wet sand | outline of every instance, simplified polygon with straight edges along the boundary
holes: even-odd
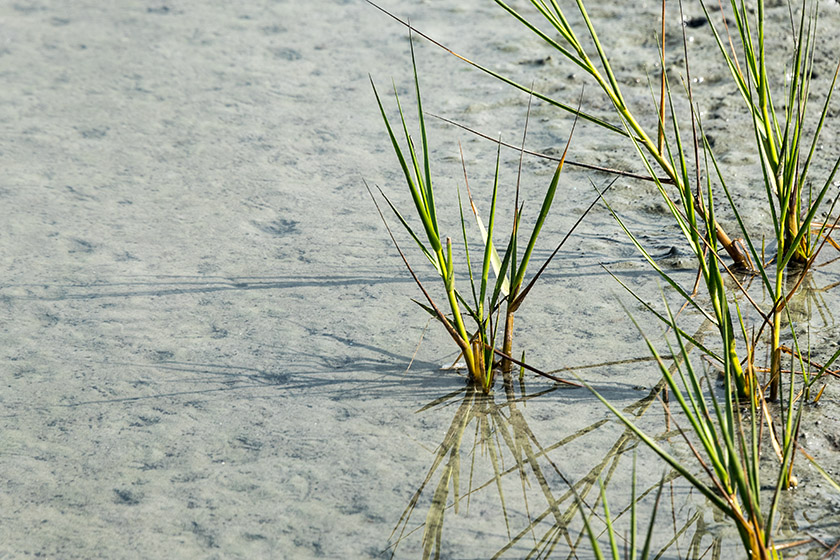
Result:
[[[401,205],[409,202],[370,89],[368,73],[385,92],[393,78],[408,103],[410,64],[405,30],[361,1],[250,2],[12,2],[0,8],[0,164],[0,378],[5,386],[0,396],[0,556],[4,558],[388,558],[394,530],[463,404],[464,374],[439,370],[456,359],[450,342],[409,299],[420,295],[392,246],[361,180],[380,186]],[[504,512],[495,482],[470,495],[470,504],[446,513],[441,558],[482,558],[506,548],[506,557],[523,557],[567,510],[549,503],[567,492],[560,473],[576,481],[600,465],[618,505],[628,496],[633,443],[587,392],[562,388],[526,400],[553,385],[529,375],[514,414],[500,388],[495,396],[502,418],[477,405],[462,430],[460,494],[494,480],[489,451],[471,448],[479,417],[547,449],[578,433],[578,438],[537,457],[545,485],[529,466],[525,494],[517,470],[503,477]],[[647,357],[646,348],[615,297],[626,303],[649,333],[662,331],[602,270],[602,263],[650,301],[659,301],[659,283],[603,208],[598,207],[552,266],[519,315],[517,340],[533,365],[549,369]],[[465,54],[575,101],[584,81],[491,3],[393,2],[383,4]],[[528,99],[425,43],[417,49],[426,109],[518,143]],[[654,25],[657,3],[647,0],[630,11],[593,1],[591,15],[614,46],[630,103],[649,103],[645,74],[655,68]],[[456,187],[462,180],[456,142],[462,141],[474,193],[482,205],[492,178],[493,145],[438,122],[431,125],[440,202],[454,211],[442,219],[457,230]],[[612,190],[613,203],[632,227],[648,232],[649,249],[688,286],[694,277],[653,186],[622,180]],[[746,158],[740,123],[714,117],[742,101],[723,89],[726,79],[711,56],[698,55],[695,76],[703,77],[709,108],[708,126],[723,160],[748,182],[758,168]],[[785,496],[787,535],[809,533],[829,540],[840,534],[840,501],[802,461],[799,489]],[[840,280],[837,264],[816,270],[796,302],[818,360],[833,354],[840,338],[837,289],[823,290]],[[622,407],[643,400],[660,378],[650,362],[640,361],[578,371]],[[840,472],[836,383],[831,379],[819,406],[806,410],[803,445],[832,472]],[[609,178],[568,168],[561,187],[565,210],[551,213],[537,257],[544,258],[593,198],[590,179],[602,187]],[[575,160],[639,171],[635,154],[620,140],[583,125],[569,155]],[[735,537],[698,498],[676,483],[677,518],[709,542]],[[541,152],[562,149],[572,120],[539,103],[533,108],[528,145]],[[421,528],[444,467],[433,472],[395,556],[413,558],[421,555]],[[554,170],[549,163],[526,158],[522,195],[533,203]],[[837,31],[825,31],[816,73],[828,76],[836,60]],[[767,220],[761,192],[743,190],[744,214],[752,225]],[[661,464],[640,450],[640,486],[649,487],[660,478]],[[840,29],[840,4],[823,5],[823,30]],[[509,150],[504,160],[505,193],[514,189],[517,156]],[[830,156],[840,128],[835,108],[822,141]],[[640,420],[656,434],[665,430],[656,406]],[[691,48],[710,53],[711,40],[698,29]],[[409,255],[424,280],[435,280],[418,253]],[[553,555],[566,558],[570,545],[560,538]],[[664,545],[674,532],[666,522],[656,540]],[[786,8],[773,6],[772,21],[784,21]],[[589,89],[595,110],[608,108]],[[503,471],[518,465],[508,454]],[[443,404],[420,410],[449,393]]]

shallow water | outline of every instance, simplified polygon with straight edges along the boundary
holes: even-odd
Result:
[[[310,558],[418,557],[424,523],[443,473],[458,474],[459,510],[446,509],[441,532],[441,558],[522,557],[547,539],[553,556],[566,558],[581,532],[563,478],[591,483],[603,476],[614,512],[627,507],[634,442],[584,390],[559,388],[530,375],[508,395],[498,386],[493,402],[465,393],[463,375],[439,370],[456,359],[445,335],[409,299],[419,295],[387,237],[361,181],[379,185],[401,205],[409,202],[371,93],[368,72],[385,92],[393,79],[408,101],[411,81],[406,30],[362,1],[279,2],[15,2],[0,7],[0,124],[0,264],[0,373],[3,382],[0,453],[0,556],[72,558]],[[615,365],[576,370],[622,408],[643,405],[659,378],[643,343],[615,297],[625,303],[653,337],[662,329],[601,270],[604,264],[648,301],[659,301],[659,283],[603,207],[597,208],[550,268],[518,316],[517,342],[533,364],[546,370],[618,361]],[[574,103],[585,81],[490,2],[388,1],[383,5],[462,53]],[[426,109],[515,143],[521,139],[528,99],[427,44],[416,44]],[[759,169],[748,157],[744,123],[715,116],[740,107],[714,60],[709,36],[692,28],[693,75],[703,79],[707,124],[722,158],[744,182],[740,192],[749,224],[767,222],[761,194],[746,188]],[[629,103],[649,103],[645,73],[656,67],[654,31],[658,2],[642,1],[627,7],[592,1],[590,14],[613,49]],[[664,557],[689,556],[693,536],[701,551],[718,542],[724,559],[737,538],[701,499],[677,481],[667,486],[655,542],[662,547],[685,525],[680,541]],[[657,257],[690,287],[694,275],[652,185],[620,180],[610,199]],[[440,204],[452,207],[461,174],[456,142],[462,141],[473,191],[481,206],[491,184],[494,147],[465,132],[435,121],[431,125]],[[840,533],[840,501],[802,461],[799,488],[785,496],[784,537],[811,534],[831,543]],[[817,268],[794,303],[818,357],[826,357],[838,340],[838,266]],[[562,184],[563,209],[551,213],[537,257],[544,258],[594,196],[590,180],[603,187],[609,177],[567,168]],[[830,381],[820,404],[806,412],[803,444],[830,470],[840,472],[836,383]],[[635,154],[621,141],[582,124],[569,154],[573,160],[639,171]],[[549,106],[534,104],[528,147],[559,153],[572,121]],[[825,3],[817,71],[825,78],[837,57],[840,4]],[[552,176],[552,165],[526,158],[522,185],[525,201],[533,201]],[[660,463],[639,448],[639,490],[654,486],[664,471]],[[436,451],[448,435],[460,434],[457,468],[448,454],[435,469]],[[513,192],[517,153],[504,151],[503,194]],[[665,433],[663,415],[655,403],[640,420],[653,434]],[[822,141],[828,153],[836,151],[839,123],[835,109]],[[429,480],[403,533],[400,518],[428,475]],[[593,111],[608,109],[589,86],[586,92]],[[409,254],[423,279],[434,280],[417,254]],[[773,5],[771,21],[785,21],[786,8]],[[645,521],[653,505],[649,495],[640,507]],[[686,314],[686,327],[699,328],[701,321]],[[669,52],[678,53],[678,42],[669,35]],[[568,536],[556,529],[569,520]]]

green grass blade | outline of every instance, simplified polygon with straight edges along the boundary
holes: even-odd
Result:
[[[413,39],[409,29],[409,39],[417,102],[418,117],[421,133],[421,137],[423,153],[425,180],[425,198],[431,221],[435,228],[435,233],[439,236],[439,231],[437,223],[436,208],[432,184],[430,166],[429,151],[425,121],[425,116],[422,106],[419,81],[413,43]]]
[[[378,105],[394,149],[402,169],[418,214],[422,222],[433,253],[440,252],[441,246],[440,240],[432,223],[429,215],[426,211],[423,199],[411,176],[408,165],[388,119],[372,78],[370,79]],[[402,123],[405,125],[404,118]]]
[[[643,334],[644,339],[652,355],[656,358],[658,366],[673,394],[690,423],[693,431],[698,437],[709,459],[712,463],[715,472],[723,481],[727,481],[725,460],[713,428],[708,420],[708,415],[701,416],[694,413],[685,398],[682,391],[676,382],[671,372],[666,366],[650,340]],[[696,379],[696,375],[692,368],[685,348],[681,346],[683,363],[688,370],[688,378]],[[682,366],[678,366],[681,377],[684,377],[681,370]],[[635,321],[631,315],[631,320]]]
[[[558,165],[552,179],[544,199],[525,251],[520,262],[512,285],[518,287],[523,283],[525,273],[542,227],[550,210],[556,192],[563,166],[562,160]]]
[[[615,104],[620,108],[626,108],[626,104],[621,93],[618,83],[602,45],[586,10],[583,0],[576,0],[578,8],[582,16],[602,64],[603,68],[607,75],[611,88],[612,98]]]
[[[648,560],[651,548],[650,548],[655,525],[656,516],[665,482],[664,476],[660,482],[655,501],[653,510],[651,515],[651,519],[649,523],[646,537],[641,556],[641,560]]]
[[[656,441],[639,428],[592,387],[578,376],[577,377],[579,382],[588,389],[629,429],[647,446],[682,476],[722,512],[730,517],[734,517],[735,513],[726,501],[699,479],[679,461],[658,445]]]
[[[585,505],[582,499],[571,484],[570,487],[574,493],[574,498],[583,521],[586,533],[589,539],[593,554],[596,560],[606,560],[600,547],[597,536],[589,521],[589,520],[585,512]]]
[[[529,21],[517,11],[502,0],[495,0],[496,4],[501,7],[537,36],[572,62],[588,73],[591,73],[592,67],[577,54],[571,51],[553,39]],[[566,26],[558,19],[551,14],[541,3],[531,0],[531,2],[546,20],[550,23],[565,41],[573,45],[579,44],[571,32],[570,28]]]
[[[622,229],[650,266],[690,304],[708,320],[716,325],[719,322],[714,318],[695,301],[693,297],[688,293],[667,274],[644,248],[633,233],[629,229],[605,199],[602,199],[615,220],[617,221]]]
[[[610,546],[613,558],[617,560],[620,558],[611,516],[609,509],[607,498],[603,481],[599,478],[599,484],[601,500],[603,505],[605,523],[610,542]]]
[[[802,172],[799,180],[800,188],[805,185],[805,181],[813,157],[816,150],[821,133],[828,115],[830,104],[840,71],[840,61],[835,70],[831,84],[826,93],[826,97],[814,135],[808,155],[802,167]]]
[[[829,484],[833,487],[835,491],[840,492],[840,484],[821,466],[817,462],[811,455],[805,453],[800,450],[805,457],[811,464]]]
[[[486,288],[489,277],[489,268],[491,264],[497,279],[502,279],[501,291],[505,296],[510,292],[509,281],[502,271],[502,262],[492,241],[495,220],[496,204],[499,180],[500,156],[501,144],[498,144],[497,151],[493,192],[491,203],[490,221],[488,223],[489,230],[485,227],[470,193],[469,200],[474,217],[485,247],[484,251],[482,271],[482,277],[481,302],[486,295]]]
[[[485,243],[484,256],[482,269],[480,295],[480,301],[485,301],[487,285],[489,278],[489,270],[492,263],[497,278],[504,279],[501,288],[503,295],[509,294],[509,283],[505,284],[507,282],[505,274],[501,273],[502,265],[501,261],[492,242],[492,238],[494,229],[499,177],[501,143],[497,148],[496,161],[494,176],[494,182],[491,203],[491,207],[487,231],[485,230],[474,206],[473,210]]]
[[[826,372],[830,367],[840,356],[840,349],[838,349],[826,363],[822,367],[814,376],[814,381],[812,381],[812,384],[817,380],[824,376]]]
[[[459,208],[461,229],[463,238],[467,270],[474,303],[475,301],[475,308],[479,309],[483,298],[479,300],[476,290],[470,255],[468,238],[466,231],[466,223],[461,196],[460,188],[457,189]]]
[[[720,168],[716,157],[711,149],[708,140],[702,132],[702,124],[701,127],[701,133],[706,151],[712,163],[721,186],[729,203],[729,208],[732,210],[751,255],[754,262],[758,264],[757,269],[762,278],[767,293],[773,293],[773,285],[767,275],[765,268],[761,262],[761,256],[758,252],[746,227],[727,183]],[[770,205],[772,210],[773,205],[772,200]],[[775,221],[775,210],[773,211]]]
[[[397,91],[396,84],[392,82],[396,103],[411,161],[413,168],[418,191],[422,202],[422,214],[426,215],[434,228],[435,234],[438,238],[437,225],[432,219],[430,211],[430,206],[424,181],[413,140],[408,130],[407,124]]]
[[[381,189],[378,190],[383,197],[400,222],[430,262],[435,268],[438,273],[442,275],[442,272],[436,257],[430,252],[390,200]]]

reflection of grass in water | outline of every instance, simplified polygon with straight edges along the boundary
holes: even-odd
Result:
[[[826,301],[824,294],[840,285],[839,281],[821,287],[817,286],[813,271],[805,272],[789,272],[785,279],[787,291],[792,291],[800,279],[800,273],[804,276],[801,284],[788,305],[793,320],[800,321],[807,321],[817,313],[820,317],[823,327],[832,327],[836,322],[830,306]]]
[[[608,484],[613,478],[625,453],[638,447],[638,440],[630,429],[625,429],[612,444],[599,462],[574,483],[567,481],[567,487],[553,488],[550,480],[556,476],[568,480],[548,455],[583,438],[608,423],[610,419],[602,419],[548,445],[543,445],[536,437],[519,406],[554,390],[527,395],[523,383],[519,396],[515,392],[510,377],[506,376],[504,398],[497,402],[495,395],[483,395],[473,387],[444,396],[423,407],[423,411],[446,404],[461,395],[460,403],[425,477],[411,498],[390,537],[393,556],[402,541],[422,528],[423,558],[439,558],[443,537],[444,523],[448,512],[460,513],[465,498],[468,509],[472,496],[492,486],[497,493],[508,541],[494,556],[499,557],[531,540],[531,555],[543,557],[553,554],[562,543],[573,554],[587,536],[584,530],[572,531],[571,524],[580,513],[575,494],[585,501],[598,480]],[[527,523],[522,529],[513,527],[508,512],[510,496],[504,495],[503,480],[509,476],[518,476]],[[696,549],[707,532],[697,512],[678,527],[674,517],[674,536],[660,552],[672,546],[693,524],[696,530],[689,549]],[[625,414],[638,418],[646,413],[664,387],[661,381],[648,395],[624,409]],[[462,493],[462,450],[468,431],[473,431],[468,488]],[[487,458],[494,475],[482,483],[475,484],[474,477],[479,456]],[[424,495],[432,496],[424,522],[412,529],[409,524]],[[542,500],[539,507],[528,496],[527,488],[538,488]],[[594,523],[601,523],[594,509],[601,498],[596,491],[593,508],[586,516]],[[657,486],[640,493],[636,501],[644,500]],[[619,518],[629,510],[629,506],[615,517]],[[670,482],[675,476],[672,472],[666,480]],[[513,464],[504,467],[506,460]]]
[[[522,546],[530,547],[529,557],[547,557],[568,552],[569,559],[590,538],[585,527],[573,530],[573,520],[583,513],[595,539],[609,536],[609,527],[628,514],[634,519],[634,505],[658,492],[659,483],[632,497],[630,504],[610,519],[599,508],[604,494],[597,492],[586,502],[597,482],[608,485],[612,482],[626,453],[639,447],[638,432],[628,426],[612,443],[600,461],[575,482],[567,481],[568,488],[552,486],[551,478],[567,479],[548,455],[581,439],[608,423],[608,419],[600,420],[546,446],[537,439],[520,407],[552,390],[528,395],[523,386],[517,396],[509,376],[504,385],[504,399],[481,394],[473,388],[447,395],[428,404],[421,411],[444,405],[461,396],[460,404],[424,479],[409,501],[391,536],[394,554],[401,542],[422,528],[423,558],[438,558],[444,541],[444,524],[447,514],[460,514],[464,499],[468,509],[471,497],[492,488],[498,496],[508,542],[495,553],[494,557],[522,553]],[[719,559],[725,552],[723,534],[719,532],[725,517],[712,507],[713,523],[709,525],[702,510],[697,510],[678,522],[676,512],[684,506],[675,503],[673,482],[679,478],[677,470],[671,470],[664,479],[670,489],[671,538],[656,550],[649,550],[649,558],[657,558],[674,546],[678,557]],[[511,496],[504,491],[503,480],[510,476],[518,477],[523,507],[527,515],[527,524],[516,528],[509,512]],[[667,383],[663,379],[645,397],[621,410],[624,416],[637,422],[662,395]],[[462,449],[469,431],[474,433],[470,454],[468,490],[462,492]],[[413,528],[409,524],[424,495],[432,494],[424,522]],[[484,457],[493,474],[487,481],[475,483],[479,457]],[[670,375],[678,375],[693,347],[687,347],[668,370]],[[651,439],[662,445],[681,432],[669,427],[666,432]],[[700,342],[712,325],[706,322],[692,337]],[[658,516],[657,533],[661,539],[668,516]],[[536,488],[542,500],[538,503],[528,497],[527,488]],[[800,540],[776,546],[776,551],[807,542]],[[501,526],[481,521],[485,528],[500,530]],[[680,552],[680,540],[689,539],[687,548]],[[629,535],[634,535],[636,523],[631,519]],[[625,536],[617,531],[612,536],[620,541]],[[647,534],[639,533],[637,545]],[[505,468],[505,460],[513,463]]]

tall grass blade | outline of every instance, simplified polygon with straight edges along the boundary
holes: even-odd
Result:
[[[441,250],[441,243],[435,228],[427,211],[425,202],[413,179],[404,155],[402,150],[396,138],[386,115],[381,100],[371,77],[371,84],[391,141],[403,172],[416,208],[425,230],[433,252],[436,253]],[[405,127],[405,121],[401,113],[401,120]]]

